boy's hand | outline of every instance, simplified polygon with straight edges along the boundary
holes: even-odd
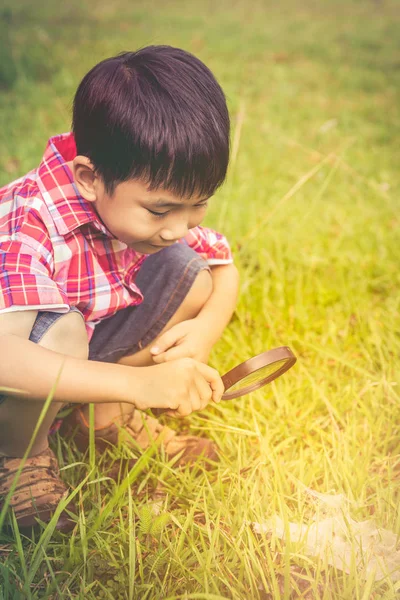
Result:
[[[186,416],[197,410],[202,410],[211,400],[219,402],[224,391],[224,386],[218,372],[207,365],[189,358],[185,358],[151,367],[140,367],[133,370],[135,381],[135,388],[133,392],[135,406],[141,410],[153,408],[167,409],[169,414],[176,416]]]
[[[214,342],[207,334],[207,330],[203,322],[195,318],[189,320],[183,321],[175,325],[157,339],[150,349],[154,362],[158,364],[186,357],[193,358],[198,361],[208,363],[208,358]]]

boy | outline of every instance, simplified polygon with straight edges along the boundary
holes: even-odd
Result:
[[[123,436],[126,443],[144,448],[160,435],[167,456],[181,455],[179,465],[202,456],[213,460],[218,455],[211,441],[192,436],[180,436],[140,410],[162,407],[181,417],[220,399],[224,388],[218,373],[206,364],[210,350],[231,318],[237,300],[238,276],[227,241],[221,234],[199,226],[205,215],[208,200],[225,179],[229,155],[229,117],[223,92],[208,68],[190,53],[167,46],[152,46],[103,60],[84,77],[74,97],[73,132],[51,138],[39,167],[0,191],[0,386],[21,390],[0,396],[0,508],[27,447],[44,402],[61,370],[54,398],[25,465],[11,501],[20,528],[33,526],[38,516],[47,522],[68,490],[59,475],[56,458],[48,446],[48,431],[59,410],[69,402],[80,404],[63,424],[65,432],[75,432],[77,444],[83,450],[88,444],[88,405],[95,402],[95,442],[100,451]],[[74,525],[63,512],[56,528],[67,531]]]

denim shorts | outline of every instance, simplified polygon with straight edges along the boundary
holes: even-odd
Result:
[[[210,268],[206,261],[197,253],[186,245],[177,243],[145,258],[135,281],[145,298],[140,305],[125,308],[97,324],[89,344],[89,360],[114,363],[124,356],[133,354],[149,345],[160,333],[181,305],[200,271]],[[45,332],[66,313],[60,313],[43,311],[38,313],[29,338],[32,342],[39,343]],[[80,312],[72,306],[71,311]]]

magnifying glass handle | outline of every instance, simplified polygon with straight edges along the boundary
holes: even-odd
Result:
[[[150,410],[152,411],[152,412],[155,417],[161,416],[161,415],[165,414],[171,417],[176,419],[180,419],[185,418],[182,416],[176,411],[172,409],[155,408]]]

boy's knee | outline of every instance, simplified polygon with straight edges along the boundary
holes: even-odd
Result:
[[[89,350],[88,337],[84,321],[81,315],[76,312],[70,312],[60,318],[48,329],[39,342],[40,345],[49,349],[75,358],[88,359]]]
[[[213,286],[212,277],[210,271],[206,269],[202,269],[199,273],[195,279],[191,288],[186,298],[186,304],[189,304],[195,311],[196,309],[200,310],[210,297],[213,290]]]

